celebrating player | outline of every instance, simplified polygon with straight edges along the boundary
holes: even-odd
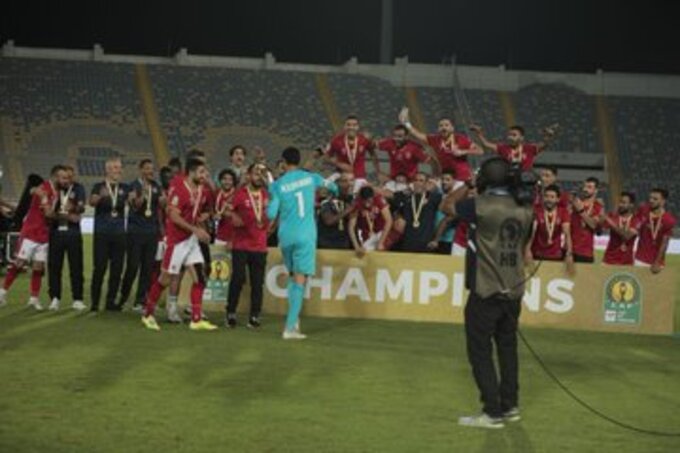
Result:
[[[251,292],[250,314],[248,320],[247,327],[255,329],[260,327],[260,315],[263,298],[263,290],[267,256],[267,242],[269,222],[266,216],[266,210],[268,202],[268,195],[264,185],[264,179],[263,172],[267,171],[263,164],[252,164],[248,170],[248,184],[238,189],[233,197],[232,206],[233,235],[232,260],[232,274],[229,284],[226,327],[233,328],[237,326],[236,312],[242,287],[245,282],[247,268]]]
[[[273,221],[278,215],[278,238],[285,265],[290,275],[287,287],[289,307],[285,328],[282,335],[283,339],[301,340],[307,337],[299,331],[299,316],[303,302],[305,284],[308,276],[314,275],[316,270],[316,254],[317,232],[314,213],[316,190],[322,186],[337,194],[337,187],[334,183],[324,180],[320,175],[299,169],[301,157],[298,149],[291,147],[284,150],[282,155],[287,171],[269,187],[271,201],[267,210],[268,218]]]
[[[191,275],[193,282],[190,294],[191,304],[191,330],[213,330],[218,327],[206,320],[202,320],[202,297],[205,286],[204,258],[198,242],[210,243],[210,235],[201,225],[200,213],[204,211],[207,202],[207,191],[204,181],[210,176],[203,160],[193,158],[187,161],[185,168],[186,174],[181,184],[172,185],[169,189],[166,227],[167,247],[164,258],[160,278],[154,282],[148,294],[142,322],[146,328],[157,331],[161,330],[154,317],[155,307],[164,289],[169,285],[171,278],[177,278],[183,267]]]
[[[357,256],[362,257],[368,251],[376,250],[381,251],[386,250],[386,242],[393,223],[392,215],[390,211],[390,207],[381,195],[375,193],[372,187],[366,186],[360,189],[358,196],[355,200],[351,214],[348,228],[352,244]]]
[[[332,139],[327,150],[326,159],[332,163],[339,171],[338,176],[343,172],[349,172],[354,174],[355,178],[355,183],[354,192],[367,183],[366,160],[366,153],[371,155],[374,167],[378,172],[379,168],[377,156],[375,152],[375,144],[364,135],[359,132],[360,127],[358,117],[351,115],[346,118],[343,132]]]
[[[531,254],[533,258],[541,260],[556,261],[566,260],[568,273],[573,273],[574,260],[571,236],[570,217],[567,209],[559,207],[560,191],[559,187],[554,184],[545,188],[543,194],[543,206],[535,209],[535,218],[532,231]]]
[[[453,170],[455,174],[456,179],[462,181],[468,181],[472,179],[473,175],[471,167],[467,159],[467,155],[482,155],[483,151],[466,136],[455,132],[453,121],[449,118],[443,118],[439,120],[438,127],[438,134],[427,135],[414,127],[410,121],[408,108],[403,107],[399,115],[399,120],[408,130],[410,134],[423,144],[428,145],[435,151],[441,171],[448,170]]]
[[[603,219],[603,206],[596,198],[599,186],[599,179],[592,177],[586,179],[581,191],[573,197],[570,207],[571,214],[570,225],[573,250],[575,262],[591,263],[594,262],[594,238],[595,232],[601,224]]]
[[[650,192],[648,205],[642,207],[639,213],[640,221],[639,239],[635,256],[635,265],[650,267],[651,272],[658,273],[665,267],[665,255],[676,220],[670,212],[666,211],[665,207],[669,195],[667,189],[655,188]]]
[[[604,227],[610,229],[610,236],[603,260],[604,264],[617,265],[634,265],[634,246],[636,238],[638,234],[640,223],[639,219],[635,214],[635,195],[630,192],[621,192],[617,211],[611,213],[605,218]]]
[[[28,305],[39,311],[43,309],[39,299],[42,277],[44,273],[48,253],[49,231],[49,222],[54,216],[54,209],[58,196],[58,192],[69,185],[69,178],[66,168],[60,164],[52,168],[50,180],[42,182],[39,187],[32,189],[31,201],[29,209],[22,226],[19,239],[19,249],[14,262],[8,269],[3,286],[0,290],[0,306],[5,305],[8,291],[12,285],[21,269],[28,263],[32,263],[32,271],[30,283],[30,296]]]
[[[234,194],[238,185],[238,178],[233,170],[229,169],[220,171],[219,178],[220,187],[215,197],[215,218],[217,221],[215,244],[230,249],[232,245],[233,233],[233,227],[231,215],[232,213],[232,202]]]
[[[399,174],[405,174],[409,181],[414,179],[418,170],[419,163],[431,163],[433,174],[437,173],[436,162],[432,157],[425,152],[420,144],[408,139],[408,131],[404,125],[399,124],[393,128],[392,137],[380,140],[377,145],[377,149],[388,153],[389,159],[389,180],[395,180]],[[377,175],[381,176],[380,170]]]
[[[528,171],[532,169],[537,156],[546,149],[554,138],[557,125],[553,125],[543,129],[544,141],[539,143],[525,143],[525,132],[523,126],[513,126],[508,129],[506,139],[507,143],[495,143],[488,140],[485,136],[481,127],[477,125],[471,125],[470,128],[477,136],[484,147],[495,152],[512,164],[518,164],[523,171]]]

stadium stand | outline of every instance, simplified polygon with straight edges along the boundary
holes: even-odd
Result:
[[[680,122],[680,101],[675,100],[652,98],[610,97],[607,101],[610,113],[614,118],[619,159],[622,169],[624,187],[633,187],[643,199],[651,188],[657,186],[667,187],[671,192],[670,207],[674,213],[680,207],[677,198],[680,193],[680,182],[677,175],[680,174],[680,160],[678,156],[680,149],[680,131],[677,126]]]
[[[513,95],[517,123],[524,126],[531,139],[540,138],[540,129],[554,123],[560,123],[560,133],[554,143],[553,149],[568,152],[585,152],[598,153],[602,152],[599,146],[595,115],[595,106],[593,98],[573,88],[559,84],[535,84],[523,88]]]
[[[227,164],[227,150],[236,143],[262,146],[274,160],[276,150],[291,143],[307,150],[325,143],[334,131],[324,102],[329,103],[340,119],[349,114],[358,114],[364,129],[377,137],[389,134],[401,106],[408,104],[405,90],[377,77],[334,72],[324,75],[328,93],[322,93],[313,72],[258,70],[149,64],[148,69],[161,125],[166,137],[171,155],[180,155],[195,145],[205,150],[216,169]],[[10,195],[17,193],[27,172],[46,173],[52,165],[65,160],[76,167],[86,183],[99,177],[106,157],[117,155],[130,165],[140,158],[154,155],[135,83],[135,66],[131,64],[2,57],[0,62],[0,138],[3,148],[0,164],[5,168],[4,191]],[[674,176],[680,172],[680,160],[673,157],[680,147],[680,101],[655,98],[609,97],[605,100],[614,126],[624,185],[643,195],[654,185],[668,186],[673,196],[680,193],[680,185]],[[593,97],[565,84],[531,84],[513,93],[508,93],[515,122],[524,126],[529,140],[540,139],[540,128],[555,122],[561,123],[561,132],[552,148],[561,152],[602,153]],[[451,88],[414,87],[426,130],[435,131],[439,117],[451,115],[465,132],[467,119],[482,125],[490,138],[501,140],[507,126],[508,116],[498,91],[470,89],[463,90],[466,105],[461,108]],[[677,211],[678,204],[672,195],[671,206]]]
[[[282,146],[294,143],[306,149],[310,149],[326,142],[332,131],[316,91],[314,75],[309,73],[274,71],[257,71],[217,68],[172,67],[158,65],[149,68],[161,122],[166,134],[171,153],[179,154],[196,145],[207,152],[216,167],[227,165],[227,149],[236,144],[242,144],[248,147],[257,144],[273,153]]]
[[[18,193],[24,177],[16,172],[47,174],[52,165],[65,162],[75,166],[82,174],[82,179],[87,183],[101,175],[99,169],[106,156],[116,154],[129,163],[151,153],[151,147],[143,120],[139,111],[139,103],[134,83],[134,66],[127,64],[97,63],[92,62],[7,58],[1,58],[0,63],[0,112],[5,159],[13,170],[14,193]],[[93,155],[88,149],[102,149],[102,154]]]

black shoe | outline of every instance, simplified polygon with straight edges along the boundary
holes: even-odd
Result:
[[[253,329],[258,329],[261,327],[261,323],[258,317],[254,316],[251,316],[248,321],[247,326],[248,328]]]
[[[106,309],[107,311],[116,312],[121,312],[122,310],[122,306],[114,305],[116,304],[108,305],[107,303]]]
[[[225,327],[232,329],[237,327],[238,323],[237,324],[237,319],[235,315],[227,315],[227,318],[225,323]]]

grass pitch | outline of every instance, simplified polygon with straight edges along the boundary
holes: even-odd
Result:
[[[457,417],[479,411],[478,395],[466,360],[463,327],[455,325],[339,319],[303,319],[303,328],[311,337],[300,344],[280,340],[281,319],[268,317],[261,332],[242,329],[194,333],[185,326],[162,325],[162,333],[145,331],[134,313],[77,314],[65,308],[59,313],[35,313],[24,308],[27,280],[25,276],[18,280],[7,307],[0,309],[0,452],[109,452],[129,451],[368,452],[479,451],[680,452],[680,438],[659,438],[624,431],[586,413],[549,380],[524,347],[520,345],[520,369],[522,421],[495,432],[457,427]],[[525,329],[525,335],[555,373],[580,396],[600,410],[625,422],[657,430],[680,431],[680,338]]]

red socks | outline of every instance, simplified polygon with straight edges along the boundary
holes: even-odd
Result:
[[[197,322],[201,320],[202,311],[201,311],[204,286],[202,283],[196,282],[198,283],[194,283],[191,289],[191,297],[190,295],[191,302],[192,318],[192,322]]]
[[[43,273],[43,271],[39,271],[33,270],[31,275],[30,286],[30,293],[32,297],[38,297],[40,292]]]
[[[147,298],[145,305],[144,316],[149,316],[154,314],[155,308],[162,293],[164,288],[158,280],[154,280],[148,293]]]
[[[19,272],[18,268],[14,265],[13,264],[8,267],[4,282],[3,287],[5,290],[9,290],[9,289],[15,280]]]

